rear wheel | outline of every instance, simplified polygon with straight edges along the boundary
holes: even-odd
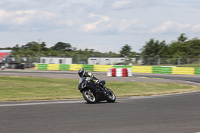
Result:
[[[94,93],[89,89],[87,90],[83,90],[82,93],[85,100],[89,103],[95,103],[96,101],[96,99]]]
[[[107,94],[107,102],[115,102],[116,98],[115,94],[110,90],[111,89],[106,88]]]

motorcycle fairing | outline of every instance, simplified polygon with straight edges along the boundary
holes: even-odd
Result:
[[[94,92],[96,92],[97,89],[94,82],[90,81],[86,81],[86,79],[87,78],[83,77],[79,80],[79,84],[78,88],[82,93],[82,90],[88,88],[92,90]]]

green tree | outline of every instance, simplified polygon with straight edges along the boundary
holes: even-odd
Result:
[[[32,41],[33,42],[29,42],[25,45],[22,45],[22,48],[25,49],[29,49],[33,51],[40,51],[40,44],[38,42]]]
[[[192,57],[193,53],[198,50],[198,47],[195,48],[195,46],[193,44],[194,41],[196,45],[197,43],[198,45],[197,41],[199,39],[193,40],[188,40],[188,39],[184,33],[182,33],[177,39],[177,41],[175,41],[170,44],[169,44],[168,48],[168,52],[170,57],[177,58],[177,56],[180,56],[181,58]]]
[[[193,58],[198,58],[200,55],[200,39],[196,38],[193,39],[187,42],[187,51],[188,53],[187,54],[191,56]]]
[[[180,36],[178,38],[178,42],[182,43],[186,41],[188,39],[185,35],[185,33],[184,33],[180,34]]]
[[[131,53],[131,49],[132,49],[130,45],[126,44],[125,44],[120,51],[120,55],[123,57],[127,56],[128,58],[130,56],[132,52]]]
[[[150,65],[154,64],[158,64],[159,61],[160,63],[160,59],[166,56],[168,52],[168,48],[165,42],[165,41],[160,42],[157,40],[155,41],[154,39],[150,39],[147,43],[146,41],[146,45],[142,47],[144,48],[141,49],[141,54],[143,58],[143,63],[146,64]]]
[[[142,50],[141,53],[143,57],[157,57],[158,55],[161,56],[161,57],[166,55],[167,53],[167,46],[165,42],[165,41],[160,42],[157,40],[155,41],[154,39],[150,39],[147,43],[146,41],[146,45],[142,47],[144,48],[140,49]]]
[[[12,49],[12,50],[17,51],[20,49],[19,44],[16,44]]]
[[[70,48],[72,48],[70,43],[67,43],[60,42],[56,43],[53,47],[50,47],[54,50],[58,50],[67,51],[72,51],[72,49]]]

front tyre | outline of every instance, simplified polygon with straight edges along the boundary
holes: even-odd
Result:
[[[115,102],[116,98],[115,94],[110,90],[111,89],[106,88],[107,94],[107,100],[106,98],[107,102],[111,102],[111,103]]]
[[[95,103],[96,101],[96,99],[94,93],[89,89],[85,90],[83,90],[82,93],[85,100],[89,103]]]

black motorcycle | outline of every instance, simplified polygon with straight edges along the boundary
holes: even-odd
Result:
[[[105,82],[106,84],[105,80],[99,81],[95,82],[88,77],[81,77],[79,81],[79,83],[78,88],[83,95],[84,99],[89,103],[95,103],[101,101],[107,100],[107,102],[115,102],[116,98],[115,94],[109,89],[105,87]]]

